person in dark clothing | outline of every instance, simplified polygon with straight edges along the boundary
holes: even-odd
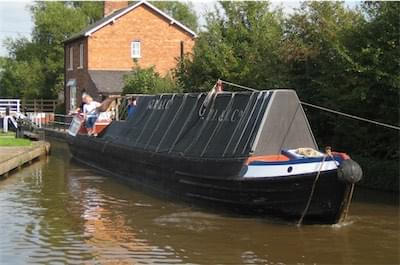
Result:
[[[137,105],[136,98],[137,97],[131,97],[133,98],[129,98],[128,101],[127,110],[128,114],[128,118],[132,117],[136,110]]]

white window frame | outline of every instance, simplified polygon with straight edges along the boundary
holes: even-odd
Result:
[[[84,47],[82,42],[79,47],[80,53],[79,65],[78,69],[83,69],[83,65],[84,51]]]
[[[70,47],[69,50],[69,65],[68,70],[73,70],[73,47]]]
[[[141,58],[141,44],[140,40],[135,40],[131,42],[131,58]]]

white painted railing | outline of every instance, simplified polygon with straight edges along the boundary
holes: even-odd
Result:
[[[6,110],[9,109],[11,115],[12,114],[19,113],[20,111],[20,103],[21,103],[20,99],[0,99],[0,114],[1,116],[5,116]]]

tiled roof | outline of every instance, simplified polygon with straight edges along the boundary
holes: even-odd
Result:
[[[121,71],[99,70],[88,70],[89,74],[99,93],[112,94],[120,94],[122,93],[122,89],[124,85],[123,78],[124,75],[130,72],[131,71]]]
[[[128,6],[119,10],[118,10],[111,14],[103,18],[88,26],[76,34],[75,34],[66,40],[65,39],[65,43],[67,43],[80,38],[90,36],[90,34],[96,31],[111,22],[117,19],[124,14],[129,12],[139,6],[143,4],[152,9],[169,20],[170,20],[172,24],[175,24],[190,34],[194,37],[198,37],[196,33],[187,27],[166,14],[162,11],[146,1],[142,1],[137,1],[132,3]]]
[[[89,25],[85,28],[83,29],[79,32],[73,35],[64,42],[69,42],[79,38],[82,37],[84,37],[86,33],[102,24],[107,21],[120,14],[130,7],[132,4],[124,8],[120,9],[105,17]]]

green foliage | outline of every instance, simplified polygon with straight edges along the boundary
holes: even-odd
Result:
[[[280,51],[282,31],[282,16],[280,12],[270,10],[268,2],[220,2],[221,10],[214,13],[209,13],[206,17],[206,31],[201,32],[194,48],[194,54],[185,60],[182,67],[177,69],[176,74],[179,81],[187,90],[204,91],[209,90],[213,82],[219,78],[256,87],[273,87],[284,84],[283,72]]]
[[[85,16],[87,20],[87,24],[91,24],[103,18],[103,9],[104,5],[101,3],[94,1],[71,1],[71,3],[76,9],[80,9],[80,10]]]
[[[197,20],[197,16],[195,12],[191,3],[190,2],[186,3],[184,3],[176,1],[152,1],[151,4],[152,4],[163,11],[167,14],[183,24],[192,30],[196,32],[198,27]]]
[[[349,10],[341,2],[307,2],[287,22],[287,31],[285,43],[287,53],[288,77],[293,87],[296,87],[302,100],[371,119],[393,124],[399,124],[399,70],[400,50],[399,3],[391,2],[366,2],[359,9]],[[360,158],[361,165],[366,169],[366,181],[384,177],[388,179],[398,178],[399,166],[399,135],[396,131],[308,109],[307,113],[320,146],[331,145],[338,150],[344,150]],[[379,169],[383,174],[375,175]],[[363,163],[366,161],[376,161],[373,163]]]
[[[103,14],[103,2],[95,1],[81,1],[43,2],[35,2],[31,9],[35,25],[32,34],[32,41],[26,39],[8,40],[7,47],[10,54],[10,59],[6,59],[1,63],[0,92],[0,97],[47,98],[56,98],[58,93],[63,90],[64,80],[64,48],[63,41],[88,25],[102,18]],[[167,13],[193,30],[197,30],[197,18],[190,4],[186,4],[178,2],[155,2],[154,4]],[[166,80],[164,87],[171,87]],[[158,85],[160,90],[163,91],[162,85]]]
[[[92,22],[102,16],[102,3],[98,2],[76,2],[69,1],[65,2],[35,2],[31,9],[35,25],[32,34],[32,41],[23,38],[13,41],[9,39],[6,43],[10,56],[2,66],[3,72],[0,81],[0,96],[31,98],[56,98],[58,93],[62,91],[64,82],[63,76],[64,64],[64,48],[63,41]]]
[[[175,83],[170,76],[161,77],[158,72],[155,71],[154,66],[147,68],[141,68],[137,63],[130,73],[124,76],[124,81],[125,85],[123,89],[123,94],[148,94],[163,93],[180,92],[176,87]]]
[[[360,17],[353,11],[346,9],[341,2],[308,2],[302,4],[301,8],[294,13],[286,22],[286,33],[284,41],[288,74],[291,87],[295,87],[301,99],[305,101],[355,114],[354,109],[344,109],[345,102],[355,102],[348,97],[352,92],[352,78],[351,70],[353,62],[348,55],[348,51],[343,44],[352,28],[360,21]],[[337,148],[337,143],[347,145],[340,141],[334,141],[333,136],[346,134],[346,124],[341,124],[341,134],[336,130],[338,123],[335,116],[327,115],[318,111],[314,112],[308,111],[310,121],[318,140],[321,145],[332,145]]]
[[[398,161],[391,159],[384,159],[373,157],[367,157],[355,156],[354,159],[363,166],[363,179],[359,184],[372,189],[377,189],[386,191],[397,192],[399,191],[400,183],[399,175],[395,173],[399,172],[399,168]]]
[[[308,102],[395,125],[399,125],[400,74],[400,2],[365,2],[360,7],[353,9],[346,8],[343,2],[304,2],[299,9],[284,19],[279,11],[271,11],[267,2],[219,2],[222,8],[206,15],[206,32],[200,33],[192,55],[187,55],[184,61],[175,70],[177,82],[185,91],[208,91],[218,78],[260,89],[269,89],[275,87],[290,87],[296,89],[302,101]],[[398,179],[399,165],[399,132],[315,110],[310,108],[305,109],[320,147],[331,145],[335,150],[346,151],[360,159],[361,164],[366,170],[366,182],[373,179],[372,175],[380,170],[385,174],[381,174],[376,178]],[[389,186],[397,182],[391,180]],[[379,186],[387,188],[387,184]]]
[[[26,61],[17,62],[10,59],[8,59],[4,67],[2,75],[1,84],[1,88],[0,93],[9,97],[13,97],[17,98],[21,96],[25,98],[34,98],[40,95],[40,88],[44,80],[44,75],[41,71],[41,67],[40,62],[36,59],[31,60],[30,62]]]
[[[353,39],[348,40],[348,44],[357,63],[357,67],[353,69],[354,74],[357,74],[360,88],[354,92],[361,95],[364,103],[363,107],[371,110],[373,107],[373,113],[369,113],[374,118],[384,117],[387,122],[394,124],[399,123],[399,116],[400,68],[400,21],[399,17],[400,11],[400,2],[367,2],[362,6],[367,18],[354,28]]]
[[[56,113],[54,114],[61,114],[65,115],[66,113],[65,109],[66,111],[66,109],[64,101],[63,103],[61,103],[57,104],[57,105],[54,112]]]
[[[399,38],[398,5],[386,2],[369,4],[364,4],[362,9],[354,10],[347,10],[341,2],[310,2],[303,5],[288,21],[286,41],[289,75],[292,85],[297,87],[300,97],[304,100],[372,119],[394,124],[398,123],[399,78],[398,73],[399,47],[398,42]],[[387,158],[387,156],[398,157],[398,144],[394,145],[383,144],[382,140],[387,139],[394,143],[398,143],[398,134],[375,126],[369,126],[334,116],[316,112],[311,114],[311,123],[321,144],[329,144],[358,153],[369,153]],[[370,137],[360,137],[360,134],[369,136],[374,135],[376,140],[371,141]]]

